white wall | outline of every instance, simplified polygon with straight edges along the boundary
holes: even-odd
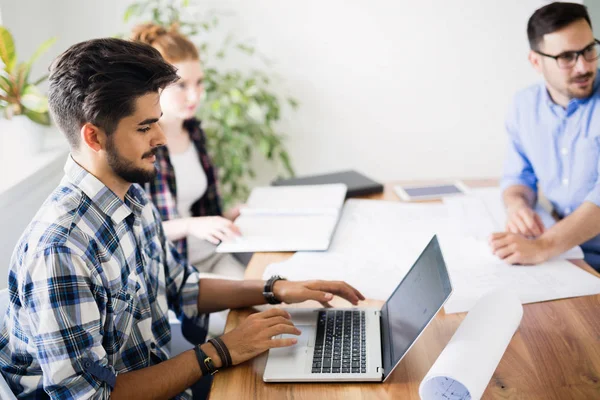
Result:
[[[583,3],[588,7],[588,9],[592,22],[592,24],[595,29],[596,33],[596,37],[598,36],[598,32],[600,32],[600,1],[598,0],[588,0]]]
[[[222,19],[224,29],[234,32],[238,38],[251,38],[254,44],[274,62],[273,72],[282,78],[282,91],[298,98],[302,106],[297,113],[287,115],[280,128],[289,134],[289,148],[299,174],[355,167],[380,180],[499,176],[505,144],[503,122],[506,108],[514,92],[538,79],[527,63],[526,21],[530,14],[544,2],[539,0],[509,0],[499,1],[462,0],[378,1],[357,0],[299,1],[254,0],[210,0],[201,2],[204,8],[235,12],[235,16]],[[41,40],[56,34],[61,39],[37,70],[43,72],[53,56],[76,41],[125,31],[121,18],[127,2],[117,0],[95,1],[61,0],[0,0],[4,23],[15,33],[17,45],[24,55],[29,55]],[[262,182],[271,179],[272,173],[263,167]]]

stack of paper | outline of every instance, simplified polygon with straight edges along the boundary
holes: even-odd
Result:
[[[229,253],[236,252],[270,252],[310,250],[315,251],[324,250],[328,248],[339,217],[346,193],[346,186],[342,184],[333,184],[329,185],[264,187],[255,188],[251,194],[235,223],[240,230],[242,235],[234,240],[223,242],[217,248],[217,252]]]

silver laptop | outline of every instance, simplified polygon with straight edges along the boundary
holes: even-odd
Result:
[[[434,236],[381,309],[356,308],[352,309],[286,309],[292,316],[292,320],[301,332],[296,345],[290,347],[270,349],[263,378],[265,382],[363,381],[385,381],[445,303],[453,290],[436,235]]]

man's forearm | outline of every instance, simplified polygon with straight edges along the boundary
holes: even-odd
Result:
[[[597,235],[600,234],[600,207],[590,202],[585,202],[573,212],[573,213],[558,222],[544,233],[539,239],[543,242],[548,251],[548,259],[563,253],[568,250],[583,243]]]
[[[523,206],[527,206],[533,208],[537,200],[537,194],[530,188],[526,186],[520,185],[513,185],[504,190],[503,195],[503,200],[505,205],[507,209],[516,208]]]
[[[145,399],[169,399],[182,392],[198,381],[202,375],[194,350],[189,350],[171,359],[150,367],[118,375],[115,387],[110,395],[112,400],[124,399],[128,400]],[[212,358],[217,368],[221,367],[221,361],[214,347],[210,344],[204,344],[200,347],[208,356]]]
[[[267,303],[262,293],[265,281],[259,280],[239,280],[213,279],[201,279],[200,284],[198,300],[198,308],[200,313],[208,313],[228,309],[248,307]]]

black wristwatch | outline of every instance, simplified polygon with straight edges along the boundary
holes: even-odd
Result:
[[[263,295],[268,303],[271,304],[281,304],[281,301],[277,298],[273,292],[273,287],[275,282],[279,280],[286,280],[286,279],[280,276],[276,275],[274,275],[266,281],[263,291]]]
[[[195,348],[195,353],[203,376],[214,375],[219,370],[215,366],[213,361],[211,357],[209,357],[201,348],[198,344]]]

